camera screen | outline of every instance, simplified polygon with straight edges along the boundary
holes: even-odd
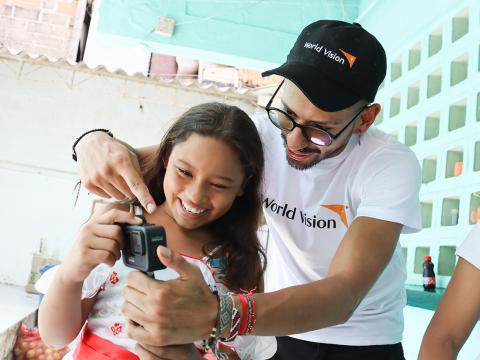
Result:
[[[139,255],[143,255],[145,254],[145,250],[142,241],[142,237],[140,232],[130,232],[130,250],[132,254]]]

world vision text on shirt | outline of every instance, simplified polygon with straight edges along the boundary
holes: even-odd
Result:
[[[336,219],[332,218],[317,218],[317,215],[309,215],[303,211],[299,210],[295,207],[291,207],[286,203],[283,205],[278,204],[274,199],[265,198],[263,202],[265,209],[273,213],[281,216],[293,221],[300,221],[303,225],[310,228],[327,229],[336,229],[338,224]],[[321,206],[338,214],[341,218],[341,221],[347,228],[348,226],[344,220],[342,215],[337,211],[330,208],[331,206]],[[336,207],[340,207],[345,208],[343,205],[335,205]]]

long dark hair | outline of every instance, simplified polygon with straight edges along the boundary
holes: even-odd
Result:
[[[231,290],[252,289],[258,285],[263,274],[266,262],[265,254],[260,244],[257,236],[261,207],[261,199],[260,188],[263,177],[264,157],[261,141],[255,126],[247,114],[237,107],[214,102],[195,106],[186,111],[170,128],[164,136],[157,152],[142,164],[145,182],[158,205],[165,201],[163,186],[165,172],[165,164],[174,146],[179,143],[186,141],[192,133],[217,139],[230,146],[238,153],[245,176],[246,182],[242,196],[237,197],[228,212],[208,226],[213,236],[212,242],[207,244],[203,250],[207,255],[207,247],[212,248],[221,244],[219,255],[226,259],[225,280]]]

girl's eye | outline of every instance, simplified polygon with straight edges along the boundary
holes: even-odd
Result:
[[[179,172],[181,176],[185,176],[190,177],[192,176],[190,172],[184,169],[177,167],[177,171]]]
[[[221,184],[214,183],[210,184],[214,187],[218,188],[219,189],[227,189],[230,188],[226,186]]]

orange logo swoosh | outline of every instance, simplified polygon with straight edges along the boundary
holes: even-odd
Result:
[[[339,48],[339,52],[340,50],[347,60],[349,64],[349,67],[352,68],[357,58],[357,57],[354,56],[350,54],[342,49]]]
[[[348,225],[346,213],[346,209],[345,205],[331,204],[333,205],[321,205],[321,206],[330,210],[338,214],[343,224],[347,227],[348,227]]]

